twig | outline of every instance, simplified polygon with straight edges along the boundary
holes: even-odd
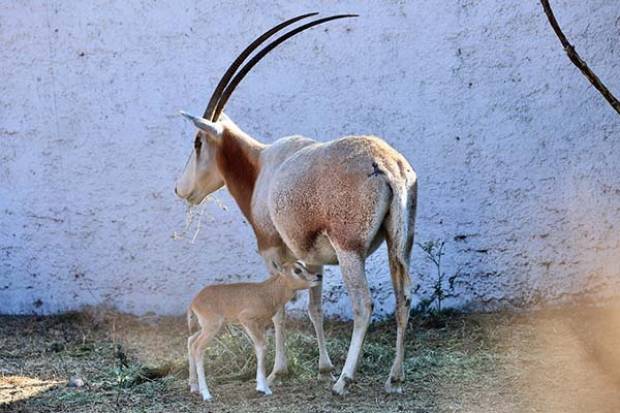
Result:
[[[560,41],[569,58],[575,66],[577,66],[584,75],[590,82],[603,96],[616,111],[620,115],[620,103],[602,82],[594,72],[592,71],[575,50],[574,46],[570,44],[560,27],[554,15],[548,0],[540,0],[546,15],[553,29]]]

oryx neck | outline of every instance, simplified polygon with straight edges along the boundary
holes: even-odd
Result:
[[[252,224],[251,202],[256,180],[260,171],[260,164],[259,162],[260,154],[265,145],[259,142],[237,128],[225,128],[218,152],[216,156],[216,161],[221,174],[229,191],[239,206],[242,212],[248,221]]]

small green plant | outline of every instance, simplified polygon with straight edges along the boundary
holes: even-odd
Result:
[[[128,359],[122,348],[121,344],[116,344],[115,353],[115,358],[117,365],[114,370],[116,381],[117,388],[116,397],[115,403],[117,407],[119,406],[122,389],[126,387],[131,380],[131,373],[129,367]]]
[[[425,259],[429,261],[434,265],[436,273],[432,283],[432,296],[422,299],[418,305],[417,310],[424,314],[442,313],[442,303],[446,298],[453,297],[455,283],[461,274],[459,269],[452,275],[448,277],[446,273],[442,270],[442,257],[446,254],[444,249],[446,242],[438,239],[416,244],[425,252]],[[421,279],[427,278],[421,272],[419,275]]]

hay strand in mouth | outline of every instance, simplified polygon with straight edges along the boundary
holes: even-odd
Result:
[[[175,240],[185,240],[189,239],[191,244],[194,244],[202,228],[202,222],[208,203],[213,201],[217,207],[224,211],[229,209],[217,195],[218,190],[214,193],[207,195],[203,201],[199,205],[186,204],[185,221],[184,228],[179,232],[174,230],[171,237]],[[207,217],[212,218],[208,213],[207,212]],[[189,234],[192,234],[190,238]]]

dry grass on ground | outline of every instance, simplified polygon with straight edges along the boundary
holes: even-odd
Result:
[[[133,317],[115,313],[78,313],[52,317],[0,317],[0,412],[240,412],[290,412],[297,411],[330,412],[406,411],[411,412],[619,412],[620,405],[620,309],[574,307],[520,315],[509,314],[447,315],[432,320],[414,317],[408,333],[406,366],[407,378],[404,395],[385,395],[381,389],[393,356],[394,328],[392,323],[374,324],[368,335],[358,378],[345,398],[330,395],[330,383],[316,379],[317,349],[309,321],[289,322],[288,346],[291,376],[275,387],[273,397],[261,397],[254,390],[254,359],[248,340],[235,327],[221,336],[206,356],[208,380],[216,401],[208,404],[188,392],[186,384],[186,325],[181,318]],[[331,322],[327,327],[330,353],[338,367],[343,364],[351,328],[350,323]],[[73,375],[85,381],[83,387],[69,387],[68,382]]]

